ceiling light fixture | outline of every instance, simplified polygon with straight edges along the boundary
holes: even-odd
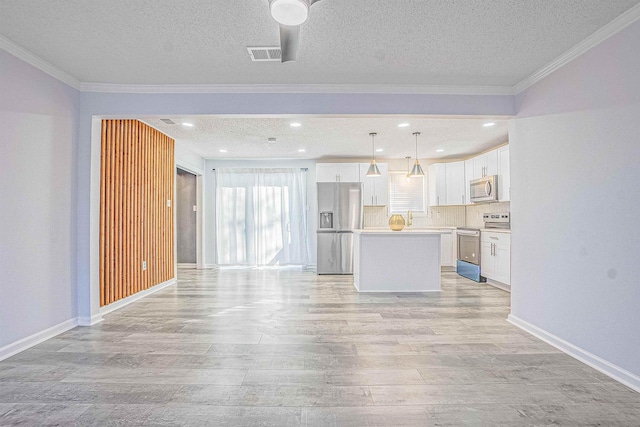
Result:
[[[223,153],[227,153],[227,150],[225,149],[220,149],[219,152]]]
[[[309,11],[309,0],[271,0],[270,5],[270,11],[273,18],[280,24],[290,26],[297,26],[303,23],[307,20]]]
[[[367,177],[377,177],[381,176],[381,173],[376,163],[375,158],[375,136],[378,134],[373,132],[368,134],[372,137],[372,160],[369,168],[366,174]]]
[[[443,152],[446,150],[442,149],[437,149],[436,152],[441,153],[439,152]]]
[[[409,175],[411,177],[422,177],[425,175],[423,170],[419,163],[418,158],[418,136],[422,133],[418,132],[414,132],[413,135],[415,136],[416,142],[416,160],[414,165]]]
[[[495,122],[487,122],[489,123],[485,123],[484,122],[483,127],[491,127],[495,125]]]
[[[194,125],[194,124],[186,122],[182,122],[182,125],[186,127],[193,127]]]
[[[290,122],[290,126],[293,127],[301,127],[301,123],[296,122],[292,122],[291,124]]]
[[[398,124],[398,127],[403,128],[410,126],[410,124],[405,122],[406,123],[402,123]]]
[[[382,148],[378,148],[377,150],[376,148],[376,152],[383,152],[383,149]]]
[[[298,152],[302,153],[306,151],[305,149],[298,149]]]

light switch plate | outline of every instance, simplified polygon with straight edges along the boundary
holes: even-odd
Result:
[[[196,212],[197,210],[197,206],[195,205],[193,205],[193,211]]]
[[[171,200],[169,200],[171,199],[167,200],[167,207],[171,207]]]

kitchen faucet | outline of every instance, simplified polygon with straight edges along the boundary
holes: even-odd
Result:
[[[407,227],[411,227],[412,225],[413,216],[411,210],[408,210],[407,217]]]

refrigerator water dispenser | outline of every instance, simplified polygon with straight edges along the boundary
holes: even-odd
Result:
[[[333,227],[333,212],[325,211],[321,212],[320,213],[320,223],[319,228],[322,229],[332,229]]]

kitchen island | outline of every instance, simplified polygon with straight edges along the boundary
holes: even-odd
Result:
[[[441,290],[441,268],[440,264],[441,256],[441,235],[447,231],[431,230],[406,229],[402,231],[396,231],[377,229],[360,229],[354,231],[354,285],[359,292],[428,292]]]

